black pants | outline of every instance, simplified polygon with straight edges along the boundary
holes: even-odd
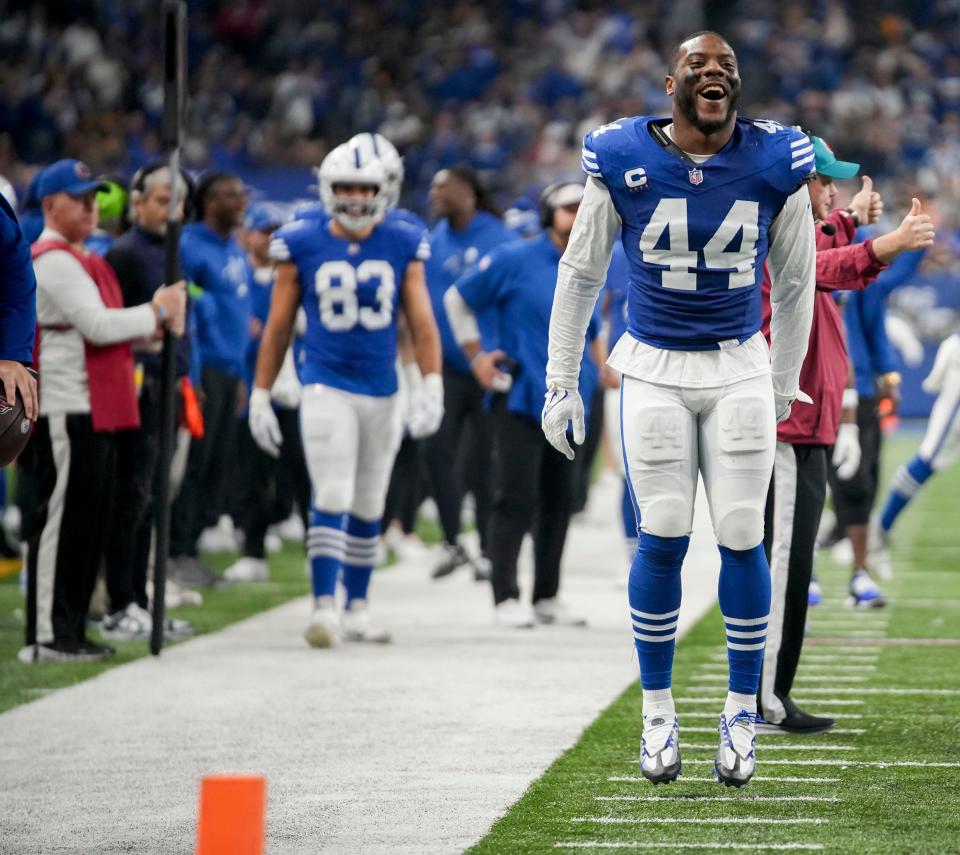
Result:
[[[384,532],[394,519],[398,520],[404,533],[409,534],[414,531],[416,520],[416,513],[423,496],[423,442],[405,435],[395,459],[387,494],[381,528]]]
[[[586,427],[585,443],[577,449],[574,462],[575,474],[573,490],[574,497],[573,512],[578,513],[584,510],[587,504],[594,461],[604,432],[604,402],[605,390],[598,382],[590,406],[590,414]]]
[[[524,535],[532,530],[534,541],[535,577],[532,602],[555,597],[559,589],[561,560],[573,504],[572,488],[574,475],[574,465],[547,443],[538,422],[508,412],[502,400],[495,411],[494,497],[488,537],[488,554],[492,563],[492,581],[495,604],[520,595],[517,580],[517,562]]]
[[[96,580],[104,545],[112,480],[116,475],[114,434],[94,432],[89,414],[43,416],[38,420],[33,437],[19,460],[18,469],[29,472],[28,482],[34,485],[36,504],[25,519],[24,537],[28,545],[26,644],[57,642],[72,646],[84,640],[87,611]]]
[[[160,424],[160,377],[146,374],[140,391],[139,406],[141,425],[139,429],[118,432],[116,438],[118,477],[114,486],[113,511],[110,517],[110,531],[105,550],[107,586],[111,612],[120,611],[133,601],[145,609],[148,605],[146,587],[154,520],[154,498],[158,460]]]
[[[778,442],[773,477],[767,499],[764,546],[771,570],[772,596],[760,686],[760,706],[767,721],[778,722],[786,715],[780,700],[790,694],[800,658],[804,638],[809,586],[813,567],[816,537],[825,498],[827,473],[828,448],[821,445],[794,445]]]
[[[224,506],[224,484],[234,453],[238,378],[211,366],[203,369],[202,389],[205,397],[202,409],[204,421],[204,437],[191,442],[184,483],[171,509],[171,555],[196,555],[199,536],[205,527],[215,524]]]
[[[484,407],[484,391],[472,375],[461,373],[445,366],[443,370],[444,394],[444,416],[439,431],[427,440],[427,462],[433,495],[437,504],[441,524],[446,542],[454,545],[460,530],[460,515],[465,488],[473,493],[476,503],[476,518],[482,548],[486,553],[491,501],[490,461],[492,450],[491,414]]]
[[[879,481],[882,436],[877,408],[878,402],[875,397],[860,397],[857,410],[857,420],[862,457],[858,470],[851,479],[844,481],[837,478],[834,466],[829,466],[828,477],[837,517],[837,527],[843,537],[847,525],[867,525],[876,497]]]
[[[310,488],[299,425],[298,410],[277,408],[276,413],[282,436],[281,453],[279,458],[273,458],[260,449],[251,435],[248,424],[244,421],[238,425],[238,463],[243,475],[237,479],[240,500],[237,504],[238,523],[244,531],[244,554],[249,557],[265,558],[265,538],[268,527],[287,518],[295,506],[302,519],[306,531],[310,501]]]

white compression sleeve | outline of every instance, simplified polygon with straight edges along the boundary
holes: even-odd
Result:
[[[475,314],[464,300],[455,286],[451,286],[444,294],[443,303],[456,343],[461,347],[470,342],[479,341],[481,336]]]
[[[620,233],[621,221],[606,187],[594,178],[589,177],[567,247],[560,261],[549,330],[548,357],[546,381],[548,388],[577,389],[586,332],[599,292],[604,284],[613,246]]]
[[[788,198],[782,210],[771,225],[768,260],[772,282],[771,291],[771,359],[774,394],[791,400],[797,396],[800,371],[807,349],[814,308],[816,265],[816,239],[808,191],[805,185]]]

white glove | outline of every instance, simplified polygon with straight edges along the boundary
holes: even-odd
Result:
[[[783,422],[790,418],[793,403],[796,401],[809,404],[813,404],[813,400],[805,393],[802,390],[798,390],[796,397],[789,397],[774,393],[776,420],[778,424]]]
[[[444,414],[444,394],[442,378],[439,373],[432,373],[423,377],[422,383],[416,394],[415,404],[407,425],[410,435],[414,439],[421,439],[432,435],[439,430]]]
[[[852,423],[840,423],[832,455],[832,463],[836,470],[837,477],[842,481],[846,481],[854,477],[859,468],[862,453],[859,438],[859,429],[857,425]]]
[[[248,421],[251,434],[259,447],[266,453],[275,458],[279,457],[282,440],[282,436],[279,424],[271,404],[270,392],[265,389],[255,387],[250,394],[249,403]]]
[[[569,460],[574,460],[574,452],[567,438],[567,423],[572,422],[574,443],[581,445],[585,438],[585,429],[584,406],[578,391],[558,388],[547,391],[545,398],[545,403],[542,413],[542,430],[549,443]]]
[[[941,391],[948,372],[960,368],[960,334],[953,334],[944,340],[940,345],[936,355],[933,367],[930,373],[922,383],[923,390],[929,394],[935,394]]]

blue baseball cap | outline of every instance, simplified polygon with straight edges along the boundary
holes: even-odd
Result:
[[[271,231],[279,227],[285,222],[285,218],[277,206],[270,203],[260,202],[250,206],[246,212],[245,227],[250,230]]]
[[[54,193],[64,192],[72,196],[78,196],[88,193],[107,189],[107,185],[92,177],[92,173],[88,166],[81,161],[73,159],[62,159],[46,167],[40,174],[37,183],[37,196],[40,200]]]

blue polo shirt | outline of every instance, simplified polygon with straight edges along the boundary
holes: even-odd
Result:
[[[29,245],[14,212],[4,198],[0,196],[0,278],[0,359],[32,364],[36,321],[36,283]]]
[[[544,234],[535,238],[514,242],[498,249],[483,257],[479,264],[456,283],[460,295],[475,313],[490,312],[500,326],[500,347],[518,364],[507,400],[508,411],[539,422],[544,401],[549,329],[559,262],[561,255],[548,236]],[[585,357],[579,388],[585,407],[589,406],[597,380],[597,371],[589,367]],[[588,326],[586,340],[591,342],[598,333],[596,314]]]
[[[238,378],[243,377],[245,358],[249,335],[249,322],[251,303],[248,268],[245,254],[233,236],[225,238],[199,221],[186,226],[181,237],[181,254],[183,273],[188,282],[201,291],[195,302],[195,312],[197,335],[197,348],[202,366],[210,365]]]
[[[518,239],[495,215],[482,211],[477,213],[463,231],[456,231],[447,220],[440,221],[430,233],[431,258],[426,265],[427,284],[441,338],[444,365],[465,374],[470,374],[469,365],[463,352],[455,340],[443,304],[443,296],[447,289],[475,266],[482,256],[501,245]],[[477,312],[484,350],[496,349],[499,339],[495,314],[491,309]]]

